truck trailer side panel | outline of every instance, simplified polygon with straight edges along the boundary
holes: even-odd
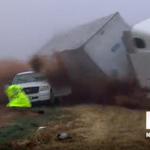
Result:
[[[89,56],[97,65],[102,70],[103,70],[106,75],[113,77],[113,76],[120,80],[127,79],[129,78],[129,73],[131,70],[131,66],[129,61],[127,57],[127,53],[126,49],[122,40],[122,37],[123,31],[128,30],[130,30],[130,28],[124,21],[121,17],[120,14],[116,14],[112,19],[95,34],[84,46],[84,50]]]

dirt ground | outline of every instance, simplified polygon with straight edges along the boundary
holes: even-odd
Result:
[[[49,150],[47,149],[56,150],[62,149],[65,150],[80,150],[87,149],[96,150],[101,149],[114,150],[129,150],[127,149],[134,150],[148,150],[150,147],[150,139],[145,136],[147,132],[145,128],[146,124],[146,110],[132,110],[120,107],[115,106],[111,106],[89,105],[80,105],[72,107],[58,108],[64,111],[68,111],[68,113],[62,113],[61,116],[54,116],[60,119],[57,122],[53,121],[47,123],[47,128],[42,130],[39,132],[35,132],[34,138],[30,139],[25,139],[21,141],[12,142],[13,149],[19,150],[18,149]],[[10,113],[4,108],[0,109],[1,114],[0,121],[1,119],[0,126],[9,123],[9,118],[16,117],[17,113]],[[63,141],[58,141],[55,139],[57,134],[62,132],[68,132],[72,136],[73,140]],[[70,115],[71,119],[67,119]]]
[[[0,127],[2,127],[9,124],[9,120],[10,118],[18,116],[18,114],[14,112],[12,113],[9,109],[4,106],[0,106],[0,115],[1,113],[0,118],[1,121],[0,122]]]
[[[33,118],[36,114],[29,112],[29,111],[25,113],[20,112],[16,111],[14,111],[4,106],[0,106],[0,115],[1,113],[0,118],[0,128],[10,125],[11,125],[10,119],[11,120],[13,118],[22,117],[23,114],[24,118],[26,116],[33,116]]]

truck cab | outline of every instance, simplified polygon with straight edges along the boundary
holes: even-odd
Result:
[[[147,19],[141,22],[136,24],[133,26],[131,31],[134,45],[134,52],[130,54],[130,57],[134,71],[138,80],[140,87],[146,91],[147,91],[147,97],[150,98],[150,71],[149,67],[150,63],[150,27],[149,29],[150,22],[150,18]]]
[[[36,104],[43,103],[41,104],[47,103],[45,104],[49,103],[50,104],[51,95],[52,91],[51,87],[48,82],[46,82],[43,76],[43,75],[36,73],[33,71],[27,71],[19,73],[14,77],[14,78],[11,84],[14,85],[18,85],[23,88],[24,92],[26,93],[30,100],[31,100],[32,104]]]
[[[131,30],[135,46],[136,50],[135,48],[136,52],[150,52],[150,27],[149,29],[150,22],[150,18],[147,19],[139,23],[135,24],[132,28],[132,30]]]

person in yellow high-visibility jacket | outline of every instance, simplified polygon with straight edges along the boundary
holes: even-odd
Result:
[[[20,86],[16,85],[10,85],[5,91],[5,92],[9,99],[9,104],[8,102],[7,107],[20,108],[28,108],[32,107],[31,102],[28,97],[25,93]]]

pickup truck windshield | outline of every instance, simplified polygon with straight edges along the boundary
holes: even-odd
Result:
[[[12,84],[17,84],[26,83],[33,82],[44,81],[44,80],[43,76],[36,73],[29,73],[27,74],[17,75],[14,79]]]

